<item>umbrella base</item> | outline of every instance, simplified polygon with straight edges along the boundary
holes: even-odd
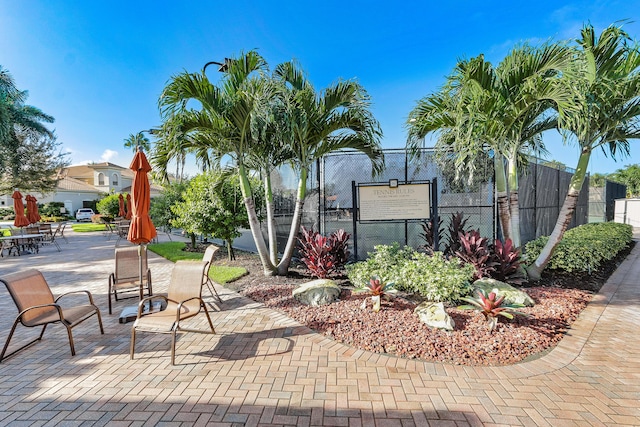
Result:
[[[134,306],[129,306],[124,308],[120,315],[119,320],[120,324],[131,322],[136,320],[138,312],[138,305]],[[149,306],[145,304],[143,312],[146,314],[160,311],[164,308],[162,302],[163,301],[157,301],[152,304],[151,310],[149,310]]]

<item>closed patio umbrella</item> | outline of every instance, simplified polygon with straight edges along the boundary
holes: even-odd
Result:
[[[156,229],[149,216],[150,202],[150,185],[148,179],[147,173],[151,171],[151,167],[145,155],[139,147],[129,168],[134,171],[134,177],[132,185],[131,210],[127,213],[131,215],[131,222],[127,239],[131,242],[139,245],[140,267],[140,297],[143,298],[143,292],[142,281],[143,277],[142,264],[142,251],[146,251],[146,244],[150,242],[157,234]],[[129,194],[127,198],[129,201]]]
[[[39,222],[41,218],[38,211],[37,200],[34,196],[28,194],[25,198],[27,202],[27,218],[30,224],[33,224]]]
[[[124,198],[121,192],[118,197],[119,201],[119,209],[118,214],[117,216],[122,218],[125,217],[125,211]]]
[[[125,219],[130,220],[132,217],[132,207],[131,196],[132,195],[128,194],[126,196],[126,210]]]
[[[29,225],[29,221],[24,213],[24,205],[22,199],[22,194],[16,189],[12,195],[12,197],[14,200],[14,206],[15,214],[14,225],[17,227],[23,227]]]

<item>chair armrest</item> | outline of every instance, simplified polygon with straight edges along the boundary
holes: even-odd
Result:
[[[91,305],[95,305],[93,299],[92,294],[87,290],[76,290],[78,291],[73,291],[62,294],[58,296],[55,300],[56,304],[62,297],[68,296],[74,294],[78,294],[82,293],[86,294],[88,298]]]
[[[193,300],[197,300],[201,302],[200,303],[202,306],[204,303],[201,297],[194,297],[181,301],[178,305],[176,315],[176,320],[179,321],[180,319],[181,310],[183,305],[188,302]]]
[[[18,318],[19,318],[24,314],[29,311],[35,309],[50,307],[52,307],[56,308],[59,314],[61,322],[62,320],[63,322],[64,318],[62,308],[60,305],[53,303],[49,303],[51,304],[45,304],[29,307],[22,311],[18,314]]]
[[[163,295],[153,295],[144,298],[140,301],[138,305],[138,309],[137,318],[139,318],[143,316],[152,313],[144,313],[144,306],[147,302],[151,305],[153,299],[161,299],[165,301],[165,302],[172,301],[165,296]]]

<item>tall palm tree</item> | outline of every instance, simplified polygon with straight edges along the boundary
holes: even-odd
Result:
[[[192,136],[192,141],[209,150],[212,158],[219,158],[229,156],[239,176],[242,194],[249,218],[251,232],[264,268],[265,275],[275,274],[277,269],[270,260],[267,247],[262,235],[249,180],[251,156],[257,137],[255,116],[266,100],[273,97],[273,86],[266,83],[267,62],[255,51],[250,51],[229,62],[222,81],[219,87],[212,84],[204,73],[182,73],[173,77],[162,93],[159,104],[165,119],[180,120],[181,131]],[[197,100],[202,107],[198,110],[187,106],[189,100]]]
[[[565,105],[568,94],[558,82],[561,71],[567,67],[570,59],[567,48],[558,44],[546,44],[540,47],[525,45],[516,48],[495,68],[481,55],[470,60],[460,61],[444,88],[439,92],[423,98],[409,115],[407,150],[418,156],[425,137],[429,133],[437,133],[439,156],[452,158],[460,176],[466,174],[471,178],[476,164],[473,160],[483,151],[492,153],[494,159],[495,181],[500,220],[504,237],[511,238],[516,246],[520,245],[518,196],[518,169],[526,160],[526,154],[543,148],[541,137],[542,132],[556,127],[556,119],[548,113],[554,105]]]
[[[173,78],[163,92],[160,103],[165,119],[180,114],[184,133],[193,135],[193,140],[201,147],[209,147],[212,160],[229,156],[238,174],[252,234],[266,275],[287,274],[296,242],[305,195],[308,170],[313,161],[326,153],[343,148],[361,149],[373,159],[376,169],[381,165],[380,133],[378,124],[368,111],[368,100],[363,89],[354,82],[339,82],[318,95],[308,83],[299,81],[301,73],[297,68],[286,65],[279,66],[274,79],[268,75],[265,60],[253,50],[230,61],[220,85],[212,85],[204,74],[183,73]],[[282,258],[278,261],[273,212],[269,205],[273,200],[270,181],[271,170],[290,161],[299,173],[298,200],[288,241]],[[269,233],[269,245],[263,239],[248,177],[251,171],[259,171],[262,177],[267,201],[267,222]],[[186,107],[189,100],[198,100],[202,109],[196,110]]]
[[[278,270],[278,274],[287,274],[300,226],[302,212],[306,195],[307,177],[312,164],[318,159],[329,153],[343,149],[354,149],[366,154],[372,163],[372,174],[380,172],[384,166],[384,158],[380,143],[382,134],[379,124],[370,111],[369,97],[363,87],[354,81],[340,81],[328,87],[318,94],[307,80],[302,71],[294,62],[287,62],[277,66],[274,74],[287,85],[286,102],[286,117],[287,133],[292,154],[291,163],[299,178],[294,213],[287,243]]]
[[[138,147],[141,147],[145,152],[149,152],[151,147],[149,139],[144,135],[142,131],[135,134],[130,134],[124,141],[124,147],[127,148],[132,149],[133,152],[136,152]]]
[[[547,243],[536,260],[528,269],[529,276],[534,279],[538,279],[560,241],[570,222],[575,211],[580,190],[583,184],[591,155],[594,149],[600,148],[614,158],[618,155],[629,155],[629,140],[640,138],[640,48],[621,27],[614,25],[607,27],[597,38],[593,25],[587,24],[581,31],[581,38],[577,40],[579,51],[574,63],[580,67],[580,74],[570,81],[575,94],[572,108],[560,112],[559,124],[565,135],[565,140],[575,140],[580,148],[580,154],[575,172],[570,181],[569,188],[557,221]]]

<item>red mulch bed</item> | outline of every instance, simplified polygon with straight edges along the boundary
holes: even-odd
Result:
[[[304,268],[298,266],[291,269],[288,277],[264,277],[257,255],[237,254],[238,260],[231,262],[223,261],[219,264],[240,265],[248,269],[250,274],[227,286],[258,302],[283,313],[325,336],[360,349],[402,357],[465,365],[506,365],[537,358],[547,353],[560,342],[574,320],[631,250],[631,246],[602,268],[591,274],[571,274],[546,271],[539,283],[525,284],[524,289],[536,302],[536,306],[520,309],[530,317],[517,316],[513,321],[501,318],[495,330],[489,332],[483,315],[474,311],[465,311],[452,307],[446,307],[456,326],[454,331],[433,330],[419,321],[413,310],[419,302],[410,296],[383,303],[382,309],[377,313],[360,307],[366,294],[352,294],[349,283],[343,276],[335,279],[343,288],[339,302],[320,307],[310,307],[299,303],[291,297],[292,290],[300,284],[313,279]]]

